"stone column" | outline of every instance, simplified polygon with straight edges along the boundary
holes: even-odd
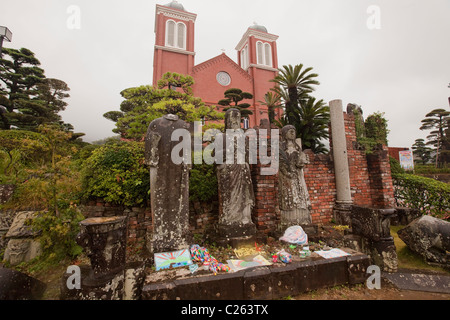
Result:
[[[348,159],[343,110],[342,100],[334,100],[329,102],[331,125],[333,158],[335,173],[337,197],[334,212],[334,216],[337,223],[351,226],[351,212],[352,200],[350,187],[350,183]]]

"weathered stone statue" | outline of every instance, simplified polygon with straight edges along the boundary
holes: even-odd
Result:
[[[184,121],[179,119],[177,115],[168,114],[161,118],[154,120],[150,125],[147,132],[145,140],[145,158],[146,164],[150,166],[150,178],[151,204],[153,228],[153,237],[151,243],[151,248],[154,253],[180,250],[188,247],[190,242],[189,227],[189,177],[190,165],[183,162],[180,164],[175,164],[172,158],[172,151],[179,141],[171,141],[172,133],[178,129],[190,130],[190,125]]]
[[[303,167],[310,162],[307,156],[302,150],[300,139],[296,139],[296,131],[294,126],[289,125],[282,128],[282,140],[280,144],[279,171],[279,203],[281,214],[281,227],[284,228],[294,225],[303,225],[312,223],[310,212],[311,206],[309,195],[304,177]]]
[[[247,160],[246,149],[238,151],[238,139],[245,142],[245,137],[240,125],[241,121],[241,115],[239,109],[230,109],[226,112],[225,119],[225,128],[227,131],[228,138],[223,140],[230,139],[230,133],[235,135],[233,150],[230,150],[232,144],[225,146],[223,155],[224,159],[223,164],[217,165],[217,173],[219,189],[219,197],[221,208],[221,212],[219,220],[219,235],[223,238],[229,239],[250,237],[255,234],[256,230],[255,226],[251,218],[252,210],[255,203],[250,167]],[[225,162],[227,153],[229,159]],[[241,156],[241,160],[237,159]]]

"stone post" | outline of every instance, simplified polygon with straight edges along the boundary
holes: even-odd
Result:
[[[331,125],[333,158],[335,171],[336,187],[337,194],[336,203],[334,210],[334,216],[337,223],[351,226],[351,212],[352,200],[350,186],[349,170],[347,149],[342,100],[334,100],[329,102]]]
[[[85,249],[91,262],[91,267],[83,265],[79,267],[80,273],[78,275],[80,282],[80,288],[73,288],[71,285],[73,275],[67,272],[63,275],[61,285],[61,294],[60,298],[63,300],[119,300],[123,299],[125,282],[126,258],[127,222],[127,217],[123,216],[115,217],[99,217],[86,219],[80,222],[80,232],[77,237],[76,242]]]

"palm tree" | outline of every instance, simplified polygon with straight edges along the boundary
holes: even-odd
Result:
[[[314,90],[313,85],[319,85],[320,83],[313,78],[318,78],[318,75],[314,73],[310,73],[313,68],[311,67],[303,69],[303,64],[299,64],[294,67],[292,65],[284,66],[279,70],[279,74],[271,81],[279,85],[273,90],[281,96],[283,96],[283,90],[288,94],[284,97],[286,105],[285,116],[288,124],[294,125],[297,120],[295,114],[296,108],[298,105],[301,94],[310,93]]]
[[[280,108],[282,107],[281,100],[281,96],[274,92],[270,92],[269,90],[264,97],[264,101],[257,101],[260,103],[268,107],[268,112],[269,120],[270,124],[275,122],[275,109]]]

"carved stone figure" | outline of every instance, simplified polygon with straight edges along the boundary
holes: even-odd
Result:
[[[279,169],[279,203],[281,214],[281,227],[284,228],[294,225],[303,225],[312,223],[310,212],[311,206],[310,199],[304,177],[303,167],[310,162],[306,154],[302,151],[300,139],[296,139],[296,131],[294,126],[288,125],[283,128],[281,133],[282,139],[280,146]]]
[[[239,152],[237,142],[240,139],[245,142],[244,133],[240,126],[241,120],[241,115],[239,109],[230,109],[226,112],[225,119],[225,128],[228,132],[228,138],[223,140],[230,139],[230,133],[235,134],[234,145],[230,151],[231,143],[224,149],[223,158],[228,154],[228,160],[217,166],[217,173],[219,189],[219,197],[221,208],[221,212],[219,220],[219,233],[221,237],[230,238],[248,237],[254,235],[256,231],[255,225],[252,221],[251,216],[255,202],[250,167],[246,159],[247,157],[245,148]],[[233,161],[231,161],[230,153],[233,157]],[[244,154],[239,155],[243,150]]]
[[[149,126],[145,140],[145,156],[146,164],[150,166],[150,178],[151,204],[153,228],[153,237],[151,242],[152,252],[165,252],[183,249],[188,247],[190,242],[189,227],[189,177],[190,165],[183,162],[176,165],[172,159],[172,151],[179,141],[171,141],[172,133],[178,129],[190,130],[190,125],[184,121],[179,119],[177,115],[168,114],[161,118],[154,120]]]

